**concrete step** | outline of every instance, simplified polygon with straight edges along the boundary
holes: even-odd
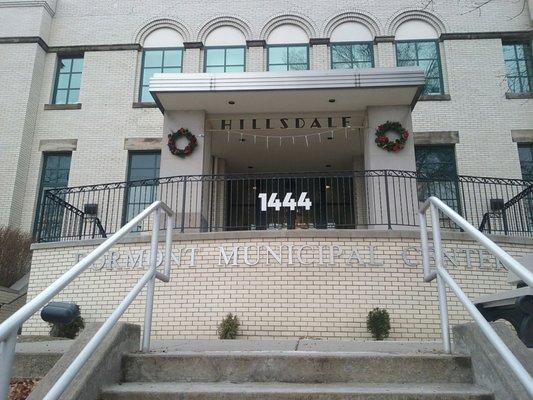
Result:
[[[358,353],[282,352],[185,352],[169,354],[134,354],[125,356],[123,360],[124,382],[260,382],[311,383],[359,382],[372,383],[472,383],[472,378],[470,358],[465,356],[457,356],[441,354],[414,354]]]
[[[469,384],[372,384],[326,384],[264,383],[194,383],[160,382],[158,383],[127,383],[106,388],[101,395],[101,400],[228,400],[431,400],[493,400],[493,396],[489,392]]]

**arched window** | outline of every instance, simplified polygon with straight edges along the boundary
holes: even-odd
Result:
[[[205,40],[205,53],[204,72],[218,73],[221,72],[245,72],[245,59],[246,39],[244,34],[237,28],[230,26],[221,26],[209,33]]]
[[[178,32],[170,28],[160,28],[150,33],[145,39],[143,45],[143,49],[139,97],[139,102],[153,102],[154,100],[149,91],[149,79],[156,73],[182,73],[183,45],[183,38]]]
[[[309,70],[309,38],[306,32],[299,26],[292,24],[284,24],[273,29],[267,39],[268,63],[268,71]]]
[[[398,66],[420,66],[426,73],[426,84],[423,95],[436,95],[443,94],[443,83],[442,70],[438,37],[438,32],[428,23],[424,21],[415,19],[407,21],[400,25],[396,32],[396,54]]]
[[[345,69],[370,68],[374,66],[374,61],[373,42],[374,38],[372,33],[365,25],[355,22],[346,22],[337,26],[333,31],[330,38],[331,58],[331,63],[332,69]]]

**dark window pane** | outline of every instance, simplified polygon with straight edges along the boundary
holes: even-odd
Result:
[[[349,63],[334,63],[333,65],[333,69],[351,69],[353,68],[353,64]]]
[[[306,64],[290,64],[289,66],[289,70],[306,70],[308,69],[308,65]]]
[[[400,60],[412,60],[416,59],[416,44],[413,42],[410,42],[406,43],[398,43],[396,44],[397,52],[397,59]]]
[[[332,62],[335,63],[339,62],[346,63],[351,63],[352,59],[352,46],[350,45],[332,45]]]
[[[519,156],[522,173],[522,178],[526,180],[533,180],[533,144],[524,144],[518,146]]]
[[[78,102],[79,92],[81,85],[81,78],[83,66],[83,58],[77,57],[76,58],[70,57],[60,57],[58,63],[58,71],[56,72],[56,76],[53,100],[55,104],[70,104]]]
[[[418,45],[418,58],[421,59],[436,59],[437,57],[437,44],[434,42],[420,42]]]
[[[372,45],[368,44],[363,44],[365,45],[354,45],[353,48],[353,57],[354,61],[361,61],[372,62]]]
[[[303,63],[307,64],[307,46],[290,46],[289,49],[289,63]]]

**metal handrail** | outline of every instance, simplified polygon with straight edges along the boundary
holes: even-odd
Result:
[[[526,268],[438,198],[430,197],[419,209],[424,281],[429,282],[437,278],[437,285],[440,315],[444,352],[451,353],[451,345],[446,294],[446,285],[450,288],[472,317],[489,341],[515,374],[528,393],[533,397],[533,378],[509,349],[468,297],[445,269],[443,259],[441,232],[439,221],[439,211],[443,213],[454,222],[467,234],[484,247],[528,285],[533,288],[533,273]],[[426,213],[429,208],[430,210],[433,233],[433,242],[436,268],[434,272],[430,270],[430,257]]]
[[[138,223],[154,214],[151,241],[150,264],[148,270],[99,329],[45,396],[44,400],[54,400],[58,399],[120,318],[144,287],[147,286],[146,302],[141,350],[145,352],[149,351],[155,284],[156,278],[167,283],[170,279],[173,220],[174,213],[166,204],[160,201],[156,201],[135,217],[39,294],[0,325],[0,342],[1,346],[0,363],[0,399],[7,399],[9,389],[11,368],[15,353],[17,333],[22,324],[38,311],[104,254],[121,239],[137,227]],[[157,271],[157,258],[161,212],[166,212],[166,224],[164,274]]]

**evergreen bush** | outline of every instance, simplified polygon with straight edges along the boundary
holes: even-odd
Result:
[[[390,319],[388,311],[385,309],[375,308],[369,312],[367,318],[367,329],[372,335],[375,340],[382,340],[389,337],[389,333],[391,328],[390,323]]]

